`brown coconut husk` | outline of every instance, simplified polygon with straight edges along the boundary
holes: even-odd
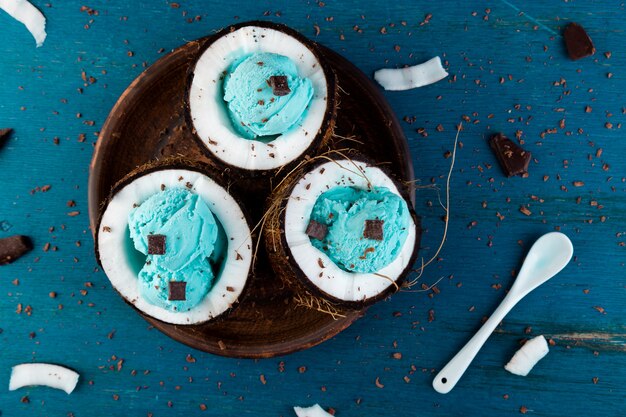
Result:
[[[446,179],[446,192],[445,205],[441,204],[445,212],[444,221],[444,229],[440,243],[434,254],[426,261],[422,257],[421,266],[412,271],[418,274],[410,280],[403,283],[403,290],[413,292],[425,292],[430,290],[438,284],[444,277],[441,277],[434,283],[430,285],[422,284],[422,290],[410,290],[410,288],[417,284],[423,274],[425,268],[436,260],[446,241],[449,223],[450,213],[450,183],[456,160],[456,155],[459,136],[462,129],[463,129],[461,121],[458,126],[454,142],[450,165]],[[434,188],[429,186],[421,188]],[[412,183],[411,186],[416,187]]]

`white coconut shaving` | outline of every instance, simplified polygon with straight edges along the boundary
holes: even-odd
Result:
[[[348,272],[340,268],[323,252],[313,246],[306,231],[314,205],[321,194],[336,186],[348,186],[365,189],[370,186],[385,187],[395,194],[402,196],[392,180],[381,170],[362,162],[346,160],[326,162],[303,176],[294,187],[285,208],[285,237],[292,256],[308,279],[322,291],[337,299],[347,301],[362,301],[377,296],[395,282],[408,265],[415,248],[416,236],[416,225],[411,217],[406,240],[396,258],[389,264],[375,273]]]
[[[165,322],[175,324],[194,324],[204,322],[225,312],[236,303],[246,284],[252,260],[252,242],[250,229],[239,205],[225,189],[207,176],[195,171],[180,169],[163,169],[138,177],[116,193],[107,206],[102,216],[98,238],[98,249],[101,263],[104,270],[115,289],[128,301],[144,313]],[[227,237],[228,247],[221,271],[210,291],[198,305],[185,312],[170,311],[150,303],[140,295],[138,283],[138,272],[141,267],[129,253],[128,248],[132,246],[128,229],[128,214],[133,208],[161,190],[163,186],[170,188],[185,187],[203,199],[222,226]]]
[[[11,391],[28,386],[45,386],[62,390],[69,394],[75,389],[79,378],[79,374],[72,370],[62,366],[45,363],[27,363],[13,366],[9,384],[9,390]]]
[[[299,417],[334,417],[324,410],[318,403],[314,405],[306,408],[300,407],[294,407],[295,414]]]
[[[527,376],[531,370],[549,351],[548,343],[543,335],[540,335],[526,342],[514,355],[504,368],[511,373],[522,376]]]
[[[12,17],[25,25],[35,39],[37,48],[38,47],[42,46],[47,36],[45,29],[46,24],[46,20],[44,16],[36,7],[26,0],[0,0],[0,9],[4,10]]]
[[[204,51],[195,65],[189,95],[189,108],[194,127],[198,136],[213,155],[231,165],[248,170],[266,170],[278,168],[298,158],[314,141],[323,124],[326,112],[329,92],[323,68],[312,51],[298,40],[278,30],[254,26],[246,26],[229,33],[217,40]],[[307,78],[312,82],[314,94],[305,117],[298,124],[268,143],[258,140],[250,140],[243,137],[233,127],[224,104],[222,82],[223,75],[238,57],[258,52],[268,52],[286,56],[296,65],[300,77]]]
[[[445,78],[449,75],[442,66],[440,57],[437,56],[423,63],[409,67],[397,69],[380,69],[374,73],[374,78],[385,90],[394,91],[401,91],[420,87],[435,83]]]

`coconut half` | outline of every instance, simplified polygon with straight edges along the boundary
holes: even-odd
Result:
[[[250,173],[277,169],[294,161],[304,154],[314,154],[330,139],[335,122],[337,95],[336,76],[314,43],[287,26],[268,22],[248,22],[223,29],[207,41],[196,63],[191,68],[187,99],[187,117],[196,138],[209,156],[216,158],[222,163]],[[267,52],[286,56],[295,63],[299,76],[308,78],[312,83],[314,92],[305,115],[296,125],[269,141],[243,138],[233,127],[224,98],[223,83],[224,76],[233,62],[242,57],[257,52]]]
[[[103,209],[95,239],[97,258],[113,286],[125,300],[142,312],[161,321],[174,324],[195,324],[208,321],[224,313],[236,304],[246,285],[252,261],[252,242],[249,224],[238,203],[223,186],[196,168],[184,168],[179,165],[157,164],[140,168],[123,179],[115,186],[109,199]],[[135,250],[129,233],[128,216],[131,210],[153,195],[165,188],[185,187],[203,199],[222,226],[226,235],[228,247],[222,263],[219,275],[215,277],[214,285],[199,304],[187,311],[182,312],[170,311],[150,303],[140,296],[137,276],[145,261],[145,255]]]
[[[381,169],[364,161],[344,159],[317,164],[314,168],[307,167],[307,172],[296,174],[282,182],[269,199],[271,205],[269,210],[268,225],[264,230],[266,246],[275,272],[286,282],[295,287],[296,292],[301,290],[334,304],[353,309],[361,308],[381,299],[398,290],[417,257],[420,235],[419,221],[402,187]],[[399,252],[393,261],[381,269],[372,273],[350,272],[339,267],[322,251],[313,246],[306,232],[313,208],[319,196],[330,189],[337,186],[342,187],[346,186],[367,189],[374,187],[385,187],[406,201],[410,217],[407,237]]]

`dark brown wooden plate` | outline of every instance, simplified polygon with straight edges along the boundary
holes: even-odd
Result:
[[[206,161],[205,157],[185,123],[183,104],[189,66],[195,61],[205,38],[182,46],[154,63],[135,80],[120,97],[102,128],[90,167],[89,190],[89,212],[92,231],[95,230],[100,208],[115,183],[139,165],[161,157],[182,153],[187,159]],[[314,346],[338,334],[362,315],[364,311],[348,313],[345,317],[336,319],[324,313],[296,305],[292,299],[292,293],[275,276],[267,260],[264,249],[260,248],[254,277],[238,307],[227,317],[201,325],[183,326],[164,323],[140,313],[145,319],[165,334],[194,348],[224,356],[248,358],[264,358],[282,355]],[[413,181],[413,169],[407,143],[399,123],[378,88],[357,68],[334,51],[321,47],[337,74],[340,90],[340,104],[335,132],[338,137],[352,137],[360,142],[338,140],[336,146],[356,148],[376,162],[387,163],[400,180]],[[238,193],[255,223],[263,214],[262,203],[268,195],[269,178],[256,178],[251,181],[265,181],[262,187],[241,182],[232,184],[233,191]]]

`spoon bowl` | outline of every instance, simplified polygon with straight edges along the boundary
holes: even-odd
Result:
[[[529,251],[510,291],[520,295],[522,297],[529,293],[561,271],[569,262],[573,254],[573,246],[569,238],[561,232],[552,232],[542,235],[532,246]]]

